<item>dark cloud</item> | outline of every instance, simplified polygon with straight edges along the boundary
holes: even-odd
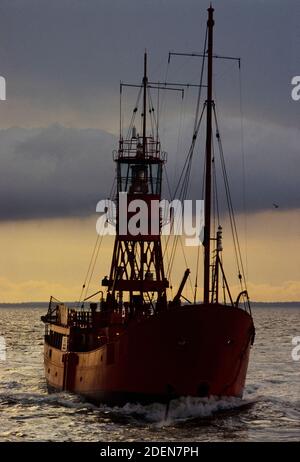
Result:
[[[22,219],[38,217],[56,217],[88,215],[95,212],[96,204],[99,200],[109,196],[112,181],[114,177],[114,167],[112,161],[112,151],[115,146],[115,137],[100,130],[65,128],[59,125],[54,125],[47,128],[37,129],[23,129],[17,128],[2,130],[0,139],[1,173],[0,196],[0,219]]]
[[[143,49],[148,48],[150,73],[153,79],[164,80],[169,50],[196,51],[202,50],[208,2],[203,0],[99,0],[25,0],[2,0],[0,7],[0,74],[6,76],[8,101],[0,103],[0,123],[2,127],[18,126],[34,128],[11,128],[0,132],[0,218],[5,219],[59,216],[87,215],[94,212],[97,201],[109,194],[114,174],[111,152],[116,146],[117,139],[107,132],[116,133],[118,128],[118,86],[120,80],[136,82],[141,78]],[[239,73],[235,63],[216,61],[214,79],[226,154],[235,203],[238,210],[243,208],[243,175],[246,175],[248,210],[268,209],[274,201],[284,208],[299,208],[298,178],[300,166],[298,130],[300,103],[293,102],[290,96],[292,75],[300,75],[299,49],[300,41],[300,5],[298,0],[226,0],[215,4],[215,48],[217,53],[242,57],[242,72],[241,76],[244,122],[245,172],[240,147],[240,86]],[[164,114],[171,118],[166,124],[161,120],[164,147],[169,153],[170,178],[174,184],[188,145],[188,132],[183,132],[178,150],[178,122],[179,104],[175,97]],[[173,58],[168,69],[168,78],[177,81],[198,81],[200,60]],[[193,172],[199,173],[192,184],[191,195],[197,197],[202,175],[203,161],[197,160]],[[196,100],[191,90],[182,107],[190,116]]]
[[[240,118],[225,117],[220,115],[219,125],[228,178],[230,186],[234,209],[238,212],[255,212],[273,209],[273,203],[278,203],[279,210],[290,209],[300,209],[299,173],[300,169],[299,142],[299,130],[293,127],[281,127],[273,123],[262,124],[258,121],[244,119],[242,131]],[[204,122],[195,151],[191,172],[189,197],[196,198],[201,197],[204,164],[205,142],[205,124]],[[166,143],[171,149],[168,156],[168,164],[169,180],[173,188],[180,174],[182,164],[187,152],[188,138],[184,137],[182,145],[185,149],[178,149],[175,142],[170,140],[177,140],[176,125],[173,130],[169,129],[166,136]],[[227,209],[225,191],[217,140],[213,129],[214,137],[213,141],[220,210],[223,214]],[[187,125],[192,125],[191,120]]]
[[[87,216],[95,212],[96,205],[99,200],[109,197],[115,175],[115,168],[112,157],[112,152],[117,146],[117,138],[109,133],[95,129],[86,129],[66,128],[58,124],[47,127],[31,129],[13,128],[0,131],[0,168],[1,172],[0,193],[0,220],[49,217]],[[299,169],[298,132],[294,129],[279,128],[275,125],[263,126],[256,122],[246,121],[245,128],[245,143],[246,149],[244,161],[241,153],[239,139],[240,123],[239,119],[229,119],[222,127],[224,148],[234,205],[237,211],[242,211],[245,205],[243,187],[246,181],[246,205],[248,211],[272,209],[273,202],[279,203],[281,209],[300,208],[300,194],[298,184]],[[167,131],[165,143],[171,147],[167,169],[172,191],[176,185],[185,156],[188,138],[183,139],[184,151],[172,147],[176,127]],[[199,198],[201,194],[201,187],[204,146],[202,137],[196,149],[191,178],[191,189],[188,197]],[[221,176],[219,179],[220,204],[224,204],[224,194]],[[216,166],[220,166],[216,149]],[[167,188],[165,184],[165,193],[168,198]],[[243,166],[245,160],[245,170]]]
[[[95,120],[103,121],[103,103],[106,103],[106,116],[116,119],[118,98],[117,92],[119,80],[139,80],[142,64],[142,53],[146,47],[150,55],[150,72],[153,78],[164,78],[168,50],[197,51],[202,49],[206,20],[207,0],[92,0],[83,1],[79,0],[5,0],[1,2],[0,27],[0,53],[1,73],[7,77],[9,99],[6,110],[0,117],[4,125],[9,118],[9,104],[31,104],[27,111],[27,116],[35,126],[41,111],[49,119],[46,123],[58,121],[64,125],[68,111],[78,112],[82,122],[93,116]],[[298,0],[225,0],[215,3],[216,13],[215,48],[217,53],[242,57],[242,69],[245,110],[249,117],[273,120],[282,125],[296,125],[299,112],[297,105],[291,102],[290,85],[291,77],[300,73],[298,53],[300,42],[299,24],[300,6]],[[233,81],[234,67],[232,63],[217,61],[215,70],[218,96],[230,111],[239,111],[237,81]],[[199,64],[197,60],[184,60],[174,59],[169,70],[169,78],[191,80],[198,75]],[[16,108],[11,116],[18,117]]]

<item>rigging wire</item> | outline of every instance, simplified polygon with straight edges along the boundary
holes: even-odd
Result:
[[[92,254],[88,267],[86,275],[84,281],[83,285],[82,285],[80,294],[79,299],[77,304],[78,306],[79,307],[83,298],[83,294],[86,287],[87,279],[88,279],[92,264],[98,243],[99,239],[100,239],[100,235],[97,235],[96,242],[95,242]]]
[[[187,156],[176,188],[173,196],[172,200],[176,197],[179,187],[180,189],[179,196],[179,200],[183,201],[186,197],[188,188],[191,169],[193,155],[197,136],[202,119],[204,114],[205,106],[204,104],[202,112],[197,125],[197,129],[195,133]],[[167,272],[171,271],[173,266],[174,258],[177,246],[177,241],[178,236],[176,234],[173,244],[171,254],[171,259],[169,267]],[[170,240],[170,235],[169,234],[167,241],[167,246]],[[175,215],[177,211],[175,208]]]
[[[195,281],[194,285],[195,289],[194,298],[194,302],[196,302],[197,291],[198,285],[199,265],[200,257],[200,251],[202,248],[202,255],[204,252],[204,247],[199,245],[198,247],[197,254],[196,272],[195,275]],[[206,156],[204,156],[203,161],[203,167],[202,182],[201,199],[204,200],[205,183],[206,167]]]
[[[167,185],[170,197],[173,201],[178,192],[180,201],[185,200],[189,191],[190,185],[190,177],[193,157],[196,143],[206,106],[205,101],[200,115],[200,108],[202,85],[204,71],[207,36],[207,28],[206,30],[203,56],[200,75],[200,83],[196,105],[192,141],[189,149],[178,181],[173,195],[172,196],[170,184],[165,165],[164,166]],[[229,216],[238,271],[238,275],[241,285],[247,289],[244,269],[231,195],[218,123],[215,105],[213,105],[213,111],[216,131],[216,135],[219,152],[227,202],[229,212]],[[169,251],[170,234],[168,237],[163,236],[166,241],[163,255],[163,259],[166,255],[167,265],[167,269],[166,273],[169,279],[171,278],[171,272],[179,240],[186,267],[188,267],[187,261],[181,236],[175,234],[171,249],[170,256]],[[160,112],[166,111],[166,100],[164,92],[161,105],[160,104],[160,95],[158,86],[157,104],[158,108],[156,117],[150,89],[146,88],[149,102],[149,110],[151,126],[151,130],[153,137],[156,128],[157,140],[159,140],[158,131]],[[86,297],[94,271],[103,239],[103,237],[98,234],[79,299],[80,304],[84,291]],[[246,198],[245,163],[243,117],[242,98],[241,71],[239,70],[240,111],[241,117],[241,137],[243,180],[243,202],[245,218],[245,230],[247,233]],[[216,231],[216,219],[218,224],[220,224],[220,214],[219,209],[215,151],[213,142],[212,141],[213,157],[213,197],[214,231]],[[130,138],[133,126],[138,109],[142,92],[142,88],[140,88],[129,126],[127,138]],[[197,294],[200,253],[200,246],[198,246],[196,266],[196,276],[194,288],[194,302],[196,302]],[[178,155],[180,138],[182,127],[182,123],[183,101],[181,105],[177,143],[176,156]],[[123,134],[122,115],[122,87],[120,83],[120,138]],[[204,160],[202,191],[202,199],[204,194],[204,179],[206,166]],[[225,284],[223,275],[223,280],[224,302],[226,301]],[[166,82],[169,70],[169,62],[168,62],[165,79]],[[189,275],[189,280],[192,292],[193,294],[193,285]],[[246,260],[247,258],[247,234],[246,236]],[[110,198],[114,189],[114,183],[112,189]],[[146,113],[141,116],[146,118]],[[174,219],[175,218],[171,218],[171,223]],[[170,288],[172,292],[172,283]]]
[[[156,133],[157,141],[160,141],[159,137],[158,128],[158,113],[157,111],[157,116],[155,115],[155,111],[151,93],[150,89],[148,87],[148,96],[149,104],[151,108],[151,111],[149,110],[150,115],[151,123],[152,136],[154,137],[154,133],[156,130]],[[159,85],[158,87],[158,92],[159,90]]]
[[[217,118],[215,106],[213,106],[213,112],[215,121],[216,129],[216,135],[218,143],[220,157],[225,189],[226,196],[229,213],[230,224],[232,233],[234,248],[235,251],[238,270],[238,277],[240,281],[241,286],[243,289],[242,280],[243,279],[245,289],[247,290],[244,268],[241,253],[240,245],[238,236],[236,223],[231,194],[229,186],[229,182],[225,162],[223,149],[221,139]]]
[[[162,95],[160,104],[157,114],[157,119],[159,122],[162,118],[163,121],[165,118],[164,116],[166,111],[166,92],[163,92]],[[168,81],[168,77],[170,65],[169,60],[168,60],[166,68],[164,83]],[[160,132],[162,133],[165,131],[163,130]]]
[[[103,238],[103,235],[101,236],[97,233],[96,241],[94,245],[92,253],[84,281],[81,290],[79,299],[77,305],[79,307],[86,297],[94,271],[96,262],[98,257],[102,242]],[[115,194],[116,177],[114,177],[114,179],[109,196],[110,201],[114,196]],[[82,303],[82,307],[83,309],[83,305]]]
[[[196,271],[194,287],[194,303],[196,303],[197,294],[198,282],[199,263],[200,261],[200,245],[198,245],[197,255],[196,264]]]
[[[199,117],[201,99],[203,78],[204,74],[205,56],[207,40],[207,27],[206,30],[203,54],[200,76],[200,82],[196,107],[192,141],[181,173],[173,196],[174,199],[182,183],[179,196],[182,202],[186,198],[188,190],[192,162],[196,141],[205,110],[206,104],[204,103],[201,113]],[[178,235],[175,235],[173,242],[170,258],[167,269],[167,275],[170,275],[173,265],[178,243]],[[199,250],[198,248],[197,259],[197,268],[195,285],[197,285],[197,276],[199,264]],[[181,238],[181,236],[179,239],[183,253],[186,265],[188,267]],[[191,293],[193,293],[193,287],[190,274],[189,276],[189,280],[191,287]],[[170,236],[168,236],[166,247],[167,247],[170,240]],[[194,300],[196,297],[196,291],[195,289]]]
[[[98,233],[96,240],[88,267],[88,269],[82,286],[78,304],[79,306],[82,302],[82,309],[84,305],[84,299],[86,298],[94,272],[99,253],[102,244],[103,238],[103,234],[101,237]],[[132,132],[132,130],[135,118],[139,105],[140,99],[142,92],[142,88],[140,88],[133,111],[130,123],[128,129],[127,137],[129,137]],[[116,188],[115,189],[116,180],[115,176],[113,183],[110,193],[109,198],[110,200],[114,197]],[[121,104],[122,98],[122,86],[120,83],[120,111],[123,109]],[[122,136],[122,123],[120,123],[120,136]],[[122,115],[120,112],[120,120],[122,119]]]
[[[139,105],[140,98],[142,93],[142,86],[139,90],[135,106],[134,107],[130,123],[128,129],[127,134],[127,138],[130,138],[132,131],[132,130],[136,115]]]
[[[89,278],[86,286],[85,291],[84,299],[88,297],[87,296],[91,281],[92,278],[94,273],[96,263],[98,259],[99,252],[102,244],[103,238],[104,235],[103,234],[98,242],[98,244],[97,249],[95,254],[93,263],[91,269]],[[100,237],[99,235],[98,237]]]
[[[244,222],[245,244],[245,260],[246,276],[248,279],[248,233],[247,210],[247,202],[246,191],[247,187],[246,180],[246,162],[244,138],[244,119],[243,106],[242,83],[242,77],[241,64],[239,67],[239,94],[240,110],[241,132],[241,142],[242,164],[242,178],[243,182],[242,186],[243,192],[243,200]]]
[[[170,190],[170,184],[167,175],[166,176],[168,189],[172,200],[175,198],[178,191],[180,188],[180,196],[181,200],[185,199],[187,195],[189,184],[189,180],[193,155],[196,141],[199,129],[203,116],[205,108],[204,104],[200,118],[199,117],[200,106],[204,69],[205,57],[203,57],[202,62],[200,76],[200,83],[195,114],[193,136],[191,145],[178,181],[173,196],[173,198]],[[167,265],[167,275],[170,275],[173,264],[178,242],[178,235],[176,235],[173,242],[170,259]],[[163,257],[167,254],[168,245],[170,240],[170,234],[166,241]],[[206,51],[207,33],[207,28],[206,30],[204,45],[204,52]],[[181,239],[180,237],[180,241],[186,265],[188,267]],[[167,76],[169,68],[169,60],[168,62],[165,81],[167,81]],[[179,132],[177,143],[177,152],[179,149],[179,138],[180,134]],[[182,124],[182,116],[181,114],[180,123],[180,127]],[[193,289],[190,276],[189,278],[193,293]]]
[[[196,108],[195,118],[194,129],[194,133],[195,133],[197,125],[197,121],[199,116],[200,106],[202,90],[202,85],[204,72],[205,58],[204,56],[206,52],[207,40],[208,28],[206,28],[205,38],[204,42],[203,53],[203,57],[201,67],[200,77],[199,82],[200,86],[199,88],[197,101]]]
[[[214,220],[214,233],[216,233],[217,226],[220,226],[220,216],[219,203],[218,196],[219,198],[218,191],[217,173],[216,164],[216,159],[214,143],[213,138],[212,141],[212,147],[213,153],[212,164],[213,184],[213,192]]]
[[[160,87],[158,84],[157,91],[157,114],[156,131],[156,139],[159,140],[159,125],[160,119],[159,121],[160,105]]]
[[[151,131],[152,136],[154,137],[154,128],[156,124],[154,113],[154,108],[151,96],[149,87],[147,87],[147,91],[149,103],[149,113],[150,117]]]
[[[186,95],[185,97],[181,99],[180,109],[179,118],[179,125],[177,139],[177,143],[175,155],[174,172],[174,177],[175,177],[177,170],[177,166],[179,151],[179,146],[181,146],[180,143],[182,131],[182,126],[186,124],[183,123],[183,113],[187,112],[182,110],[186,105],[186,103],[188,99],[188,90],[190,89],[187,89]]]

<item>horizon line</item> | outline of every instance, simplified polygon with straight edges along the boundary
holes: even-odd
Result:
[[[254,301],[250,301],[250,305],[253,304],[300,304],[300,300],[288,301],[260,301],[252,300]],[[47,301],[37,301],[7,302],[0,302],[0,307],[3,305],[15,305],[42,304],[49,304],[49,300],[45,300]],[[69,304],[74,304],[78,303],[82,304],[84,302],[80,301],[66,301],[60,303]],[[198,304],[202,304],[203,302],[201,301],[197,301],[194,303]]]

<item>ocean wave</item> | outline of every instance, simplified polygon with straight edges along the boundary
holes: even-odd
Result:
[[[49,394],[31,393],[0,393],[0,403],[12,405],[16,404],[27,405],[46,405],[59,406],[67,408],[78,409],[98,409],[97,407],[83,400],[80,396],[62,392],[62,393]]]
[[[128,403],[122,407],[110,407],[103,405],[99,407],[100,410],[115,417],[120,416],[125,416],[134,418],[137,420],[156,424],[159,426],[165,426],[190,419],[201,418],[210,418],[219,413],[244,407],[253,403],[254,399],[249,399],[245,400],[240,398],[228,397],[212,397],[206,398],[186,397],[182,397],[171,402],[167,413],[166,410],[166,404],[154,403],[147,405]]]
[[[163,425],[167,425],[173,422],[194,418],[205,418],[210,417],[217,413],[240,408],[253,402],[253,399],[245,399],[230,397],[225,397],[221,398],[215,397],[206,398],[184,397],[170,401],[169,409],[166,418],[166,404],[156,403],[145,405],[137,403],[128,403],[121,407],[115,406],[111,407],[104,404],[97,406],[87,402],[80,396],[62,392],[51,394],[31,393],[5,392],[0,394],[0,403],[12,406],[20,404],[24,406],[36,405],[57,406],[63,407],[77,411],[84,410],[96,411],[112,419],[126,417],[138,421],[142,421],[150,423],[158,423]],[[12,383],[10,388],[14,388]]]

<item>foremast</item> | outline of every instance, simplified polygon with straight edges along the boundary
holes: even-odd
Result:
[[[104,278],[101,284],[107,286],[108,292],[107,300],[110,305],[119,305],[126,301],[134,308],[141,307],[146,304],[156,309],[160,309],[166,306],[166,290],[169,284],[165,276],[160,233],[161,229],[161,220],[153,212],[152,205],[153,201],[158,204],[161,199],[162,170],[165,159],[159,140],[152,135],[147,135],[147,111],[148,89],[147,64],[147,52],[144,56],[144,74],[141,87],[143,92],[142,123],[142,135],[140,136],[133,125],[130,135],[125,139],[120,136],[118,153],[115,158],[117,173],[117,212],[116,235],[109,278]],[[131,217],[131,212],[137,212],[147,221],[148,229],[137,233],[132,232],[128,222]],[[125,210],[123,206],[127,207],[128,217],[125,231],[120,221],[121,212]],[[136,200],[143,203],[146,207],[146,212],[136,207]],[[154,219],[156,220],[155,233],[152,226]],[[137,107],[133,110],[137,113]]]

